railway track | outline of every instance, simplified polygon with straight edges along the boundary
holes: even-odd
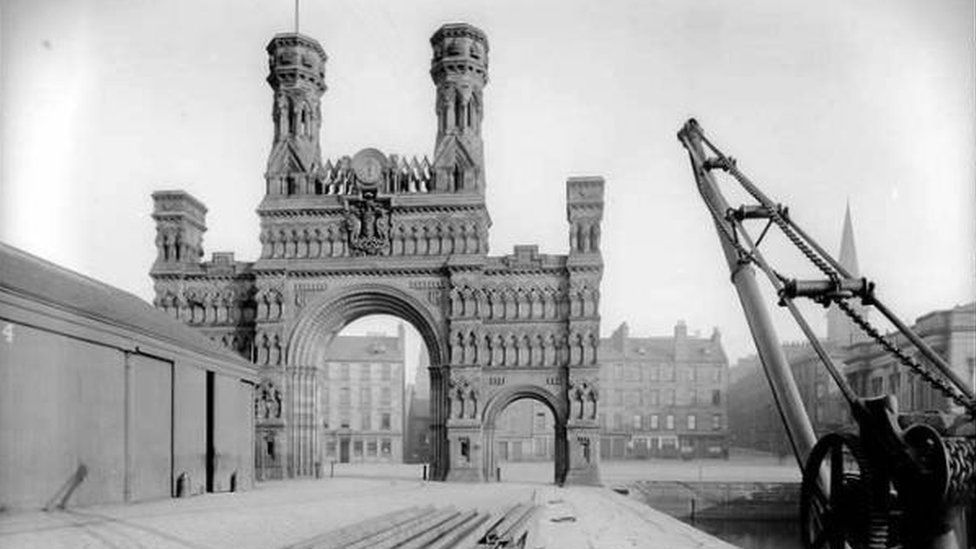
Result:
[[[489,511],[477,510],[459,510],[454,507],[415,506],[364,520],[320,535],[290,546],[285,549],[496,549],[507,548],[520,549],[524,547],[533,516],[539,507],[533,503],[524,502]]]

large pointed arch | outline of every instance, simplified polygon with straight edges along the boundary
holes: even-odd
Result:
[[[414,326],[422,337],[430,355],[430,364],[435,365],[445,364],[447,345],[438,321],[433,316],[426,306],[403,290],[388,285],[374,284],[358,284],[327,295],[309,304],[290,331],[286,353],[287,364],[294,366],[313,366],[319,363],[333,338],[348,324],[367,315],[386,314],[401,318]]]

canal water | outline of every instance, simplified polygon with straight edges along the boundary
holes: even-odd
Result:
[[[685,522],[703,531],[743,549],[801,549],[798,521],[776,520],[748,520],[714,519],[696,520],[684,519]]]

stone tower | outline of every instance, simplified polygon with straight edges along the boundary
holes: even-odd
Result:
[[[433,32],[430,74],[436,88],[437,135],[433,161],[368,148],[323,159],[319,140],[326,54],[318,42],[297,33],[277,34],[268,45],[273,137],[266,173],[266,192],[259,206],[261,254],[254,261],[237,261],[230,252],[214,252],[211,261],[201,260],[205,207],[184,192],[168,191],[154,194],[160,258],[152,270],[157,306],[258,364],[261,377],[254,403],[256,470],[261,479],[314,476],[322,463],[348,456],[349,435],[316,404],[332,379],[324,365],[332,339],[349,323],[368,314],[391,314],[411,323],[420,333],[428,353],[429,437],[431,479],[486,482],[496,478],[495,419],[512,403],[526,398],[548,408],[553,418],[554,482],[599,484],[599,304],[603,265],[599,242],[605,189],[602,177],[570,177],[566,183],[569,254],[541,254],[537,245],[516,245],[511,255],[489,255],[488,239],[491,220],[486,205],[482,128],[489,45],[484,32],[468,24],[450,23]]]
[[[273,145],[266,170],[267,194],[288,196],[314,193],[315,173],[321,164],[321,152],[319,138],[322,118],[320,100],[327,87],[325,83],[325,64],[328,56],[317,41],[297,33],[283,33],[275,36],[267,46],[269,58],[269,74],[267,80],[273,91],[273,105],[272,114],[274,129]]]
[[[203,256],[202,238],[206,228],[206,216],[207,208],[200,202],[186,192],[177,190],[173,191],[157,191],[152,194],[154,205],[152,217],[156,224],[157,235],[156,239],[157,257],[152,268],[153,272],[174,271],[198,264]]]
[[[847,316],[837,307],[832,305],[827,311],[827,341],[842,346],[850,345],[859,341],[862,333],[855,327]],[[852,226],[850,207],[848,203],[846,208],[838,261],[849,273],[853,278],[861,277],[860,273]],[[853,301],[850,303],[858,313],[864,316],[867,312],[860,304]]]
[[[481,127],[483,116],[483,89],[488,80],[488,44],[486,36],[479,28],[463,23],[445,24],[435,32],[430,40],[433,50],[430,73],[436,88],[436,111],[438,128],[435,146],[433,167],[436,192],[484,193],[484,160]]]

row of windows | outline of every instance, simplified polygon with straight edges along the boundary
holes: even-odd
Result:
[[[394,370],[394,365],[387,363],[379,363],[375,364],[367,363],[327,363],[322,366],[321,371],[322,377],[326,379],[334,378],[347,381],[352,379],[352,371],[355,370],[359,379],[366,380],[371,380],[374,372],[378,372],[379,379],[383,381],[391,381]]]
[[[370,407],[374,405],[373,397],[375,388],[371,387],[360,387],[356,404],[362,407]],[[340,387],[338,391],[338,403],[340,407],[345,408],[352,406],[352,391],[350,387]],[[379,392],[378,405],[382,407],[388,407],[392,405],[393,401],[393,393],[390,387],[380,387]],[[321,393],[322,404],[323,408],[329,408],[329,391],[326,390]]]
[[[705,366],[696,366],[678,367],[671,365],[651,365],[613,364],[604,369],[605,374],[613,379],[636,382],[643,381],[700,381],[721,382],[724,368],[711,365]]]
[[[934,408],[939,408],[945,399],[936,389],[912,372],[905,371],[887,374],[872,372],[856,372],[848,375],[848,381],[856,393],[865,397],[878,396],[886,394],[891,394],[897,396],[901,407],[907,410],[918,410]]]
[[[365,457],[375,457],[380,456],[389,457],[392,452],[392,441],[388,438],[379,439],[353,440],[351,443],[352,455],[355,457],[363,457],[365,452]],[[337,455],[337,449],[338,443],[334,440],[330,440],[326,442],[326,455],[332,457]]]
[[[353,429],[353,427],[350,414],[340,412],[340,414],[337,425],[330,425],[330,418],[326,416],[323,421],[323,428],[326,429],[334,428]],[[375,424],[373,421],[374,414],[370,412],[364,412],[359,415],[358,430],[365,431],[373,430]],[[379,417],[378,430],[391,430],[391,421],[392,417],[391,413],[379,413]]]
[[[656,430],[660,429],[675,430],[675,414],[667,414],[663,416],[663,428],[660,414],[655,414],[626,416],[615,412],[612,416],[612,425],[607,426],[607,417],[603,414],[599,415],[600,427],[604,429],[608,428],[619,431],[628,430]],[[688,413],[685,417],[685,430],[699,430],[698,415]],[[722,430],[722,414],[712,414],[711,421],[711,430]]]
[[[608,398],[608,405],[636,407],[665,405],[670,406],[705,405],[720,406],[722,402],[721,390],[715,389],[699,389],[691,388],[682,390],[670,389],[614,389],[606,391]]]

